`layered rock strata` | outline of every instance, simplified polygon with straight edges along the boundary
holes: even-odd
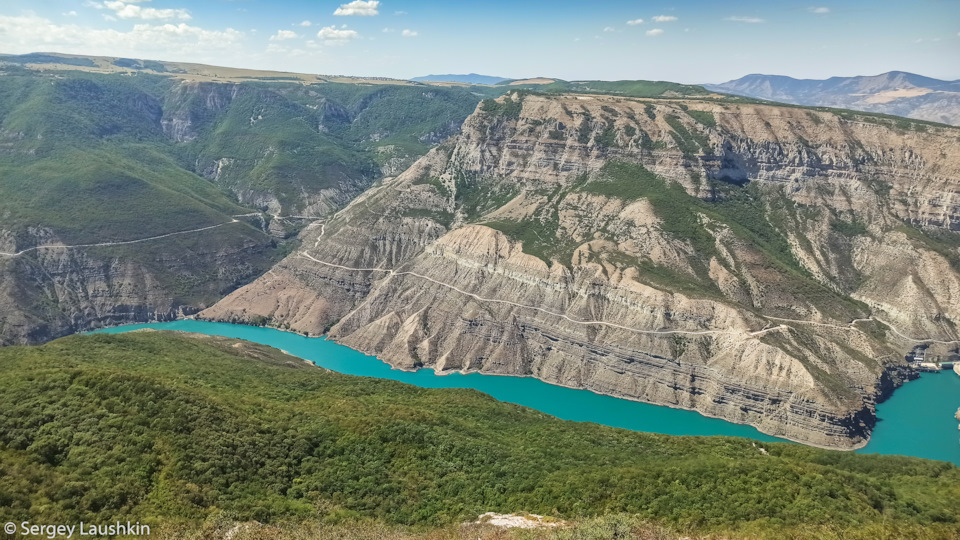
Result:
[[[909,375],[901,356],[921,338],[957,340],[960,241],[954,231],[960,222],[960,129],[925,125],[906,129],[885,118],[715,100],[644,100],[613,97],[514,95],[481,104],[456,135],[401,174],[367,191],[330,220],[303,233],[303,249],[199,316],[220,320],[261,321],[331,338],[404,369],[429,368],[526,376],[624,398],[683,408],[758,427],[760,431],[814,445],[851,449],[865,444],[875,421],[874,404]]]

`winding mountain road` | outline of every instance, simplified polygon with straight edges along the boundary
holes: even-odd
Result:
[[[361,268],[344,266],[319,260],[312,256],[306,251],[299,251],[298,255],[320,264],[349,271],[385,272],[391,277],[398,275],[408,275],[420,278],[483,302],[507,304],[520,308],[538,311],[562,318],[572,323],[587,325],[602,325],[642,334],[665,335],[675,334],[684,335],[716,335],[721,334],[758,336],[788,328],[788,324],[813,325],[830,327],[842,330],[861,331],[854,326],[860,322],[876,321],[890,328],[895,334],[908,341],[919,343],[932,343],[948,345],[960,344],[960,340],[945,341],[928,338],[913,338],[902,333],[892,324],[874,316],[855,319],[846,325],[841,325],[760,315],[768,320],[781,322],[781,324],[752,332],[746,331],[713,330],[695,331],[673,330],[649,330],[633,328],[605,321],[574,319],[565,314],[534,306],[525,305],[505,300],[486,298],[460,289],[452,285],[413,272],[379,268]],[[313,248],[318,247],[325,232],[325,226],[321,223],[321,230]]]
[[[239,222],[236,218],[230,221],[215,225],[194,229],[176,232],[134,240],[85,244],[63,245],[44,245],[28,248],[14,253],[4,252],[0,252],[0,256],[7,257],[17,257],[29,252],[48,249],[69,249],[112,246],[133,244],[138,243],[156,240],[173,236],[199,232],[212,229]]]
[[[673,330],[642,330],[605,321],[591,320],[581,320],[572,318],[565,314],[534,306],[525,305],[509,301],[482,297],[473,293],[460,289],[454,286],[414,272],[375,268],[356,268],[339,265],[318,260],[303,250],[299,255],[317,263],[350,271],[372,271],[389,273],[389,277],[404,275],[410,275],[436,284],[483,302],[505,304],[520,308],[533,310],[556,316],[577,324],[588,325],[602,325],[638,333],[651,334],[713,335],[722,334],[759,336],[768,332],[785,328],[785,325],[763,329],[759,331],[751,332],[715,330],[695,331]]]

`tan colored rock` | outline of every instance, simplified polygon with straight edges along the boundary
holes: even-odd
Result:
[[[478,111],[466,120],[461,134],[434,150],[403,173],[357,199],[322,227],[304,234],[304,250],[283,260],[272,272],[201,314],[206,317],[242,321],[258,315],[312,334],[327,328],[332,339],[400,367],[520,375],[624,398],[696,410],[704,414],[756,426],[763,432],[820,446],[851,448],[864,445],[875,421],[874,404],[904,379],[902,355],[915,344],[904,337],[956,340],[960,311],[959,248],[947,229],[960,226],[960,129],[929,126],[923,132],[904,131],[885,119],[788,107],[696,100],[644,100],[605,96],[529,96],[517,120]],[[679,236],[662,202],[643,196],[622,198],[584,189],[588,183],[603,181],[605,166],[615,161],[638,164],[686,190],[686,227],[697,228],[700,239]],[[750,182],[740,193],[759,201],[755,215],[739,214],[738,220],[764,219],[775,238],[758,237],[717,209],[725,185]],[[508,235],[504,224],[526,224]]]

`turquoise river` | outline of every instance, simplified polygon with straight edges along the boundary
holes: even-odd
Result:
[[[459,373],[438,376],[428,369],[411,372],[395,370],[380,360],[322,338],[312,338],[268,328],[187,320],[172,322],[123,326],[99,331],[110,333],[119,333],[145,328],[182,331],[236,338],[271,346],[339,373],[394,380],[429,388],[472,388],[486,393],[499,400],[533,408],[565,420],[585,421],[639,431],[678,435],[722,435],[746,437],[764,441],[781,440],[761,433],[754,428],[703,416],[695,412],[635,402],[549,384],[532,378]],[[960,378],[950,370],[939,373],[926,374],[897,390],[891,398],[878,406],[879,421],[869,444],[857,452],[907,455],[947,461],[960,465],[960,434],[954,414],[960,406]]]

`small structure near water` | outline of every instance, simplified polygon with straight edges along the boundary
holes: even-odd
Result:
[[[925,344],[916,346],[912,351],[905,356],[909,366],[921,372],[938,372],[942,370],[953,368],[958,374],[957,367],[960,357],[957,350],[950,351],[950,353],[942,356],[939,354],[930,354],[929,350],[930,345]]]

